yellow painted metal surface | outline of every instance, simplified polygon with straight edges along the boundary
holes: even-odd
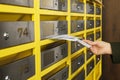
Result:
[[[95,70],[95,80],[99,80],[101,73],[101,63],[100,62],[96,65]]]
[[[97,80],[95,79],[94,78],[94,71],[92,71],[86,78],[86,80]]]
[[[34,14],[35,13],[35,9],[33,8],[29,8],[23,7],[25,8],[17,6],[7,5],[0,4],[0,12],[5,13],[19,13],[30,14]],[[37,1],[38,0],[36,0],[36,1]]]

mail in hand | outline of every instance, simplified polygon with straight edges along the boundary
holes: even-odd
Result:
[[[88,44],[82,40],[80,38],[68,35],[51,35],[53,36],[49,36],[46,38],[52,39],[65,40],[72,41],[76,41],[84,46],[87,46],[85,47],[90,48],[92,46]]]

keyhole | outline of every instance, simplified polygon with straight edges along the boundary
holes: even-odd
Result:
[[[81,25],[76,26],[79,28],[80,26]]]
[[[90,66],[90,70],[92,70],[92,66]]]
[[[77,9],[80,9],[80,6],[77,6]]]
[[[4,39],[7,40],[9,39],[9,35],[6,31],[3,35]]]
[[[56,58],[58,58],[58,55],[56,55]]]
[[[98,62],[100,60],[98,57]]]
[[[82,45],[78,44],[76,45],[79,47]]]
[[[10,80],[10,77],[9,76],[5,76],[5,80]]]
[[[91,55],[92,55],[91,51],[90,54]]]
[[[54,4],[57,6],[57,3]]]
[[[80,63],[82,62],[78,62],[78,65],[82,64]]]
[[[91,22],[90,25],[91,26],[92,26]]]

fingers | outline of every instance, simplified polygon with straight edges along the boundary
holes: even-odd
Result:
[[[89,49],[94,53],[92,54],[99,55],[101,54],[97,52],[99,51],[98,50],[92,47],[92,48]]]
[[[91,45],[93,42],[94,41],[86,40],[82,40],[85,42]]]
[[[82,40],[85,42],[91,45],[96,45],[97,43],[98,42],[94,42],[89,40]]]
[[[91,50],[93,53],[97,53],[97,49],[94,45],[92,48],[91,46]]]

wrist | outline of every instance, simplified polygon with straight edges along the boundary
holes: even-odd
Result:
[[[108,50],[107,54],[111,54],[110,55],[112,54],[111,44],[109,43],[107,43],[108,47],[107,45],[108,49]]]

